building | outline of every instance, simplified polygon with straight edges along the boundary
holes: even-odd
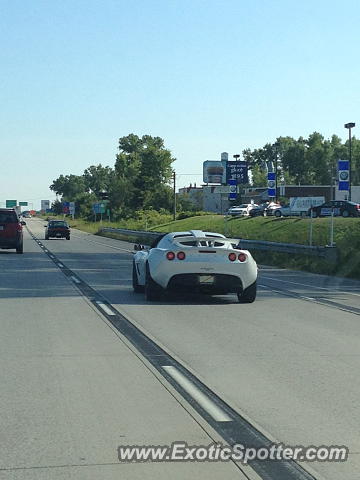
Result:
[[[184,199],[184,197],[189,200],[196,210],[203,210],[203,188],[201,187],[197,187],[195,182],[194,186],[193,187],[191,183],[188,187],[180,188],[178,191],[178,196],[182,196]]]

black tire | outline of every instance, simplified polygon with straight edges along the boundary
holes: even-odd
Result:
[[[144,292],[144,286],[140,285],[139,286],[138,279],[136,269],[135,262],[133,262],[132,279],[132,283],[133,289],[135,293],[140,293]]]
[[[67,239],[65,240],[70,240],[70,236],[69,236],[65,238]]]
[[[342,215],[342,217],[347,218],[350,216],[349,213],[349,211],[347,210],[343,210]]]
[[[255,301],[257,293],[257,283],[256,280],[253,284],[248,287],[242,292],[237,293],[239,303],[252,303]]]
[[[317,218],[319,216],[317,211],[315,210],[313,210],[312,213],[312,218]]]
[[[23,254],[23,243],[19,244],[16,248],[16,253],[19,254]]]
[[[148,264],[146,264],[146,270],[145,291],[145,297],[147,301],[156,301],[160,299],[161,298],[162,290],[163,290],[151,277]]]
[[[274,215],[279,218],[280,216],[281,218],[282,214],[279,210],[275,210],[275,211]]]

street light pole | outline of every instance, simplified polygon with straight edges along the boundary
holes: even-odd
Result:
[[[177,209],[176,202],[176,173],[174,169],[173,174],[173,219],[175,222],[176,218]]]
[[[355,123],[353,122],[349,122],[351,123],[347,123],[343,126],[349,130],[349,193],[348,200],[351,201],[351,183],[352,163],[352,143],[351,128],[355,127]]]

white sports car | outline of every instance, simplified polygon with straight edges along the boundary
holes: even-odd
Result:
[[[237,247],[239,240],[229,239],[218,233],[205,232],[198,230],[192,230],[187,232],[172,232],[159,237],[150,248],[142,249],[134,254],[133,261],[133,288],[135,292],[145,292],[146,300],[151,301],[156,300],[166,291],[186,291],[220,295],[230,293],[236,293],[240,303],[252,303],[256,297],[257,265],[250,252]]]

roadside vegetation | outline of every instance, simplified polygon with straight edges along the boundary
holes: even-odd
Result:
[[[81,230],[94,234],[100,234],[101,227],[109,227],[136,230],[146,230],[159,232],[182,231],[197,229],[222,233],[229,237],[309,245],[309,237],[311,220],[307,218],[293,218],[257,217],[231,218],[227,220],[221,215],[202,214],[179,220],[172,221],[170,215],[151,214],[151,212],[141,212],[137,218],[115,222],[109,222],[105,220],[101,224],[81,219],[72,220],[68,217],[66,218],[70,225]],[[332,274],[360,279],[360,219],[350,218],[334,218],[334,241],[338,249],[339,255],[336,265],[329,263],[322,259],[308,256],[254,251],[252,253],[256,260],[260,263],[295,269],[301,269],[315,273]],[[312,220],[312,232],[313,245],[325,246],[330,244],[330,218],[318,218]],[[124,240],[144,242],[140,237],[105,233],[101,235]]]
[[[152,230],[163,232],[178,230],[201,229],[223,233],[230,237],[292,243],[309,244],[310,218],[232,218],[225,222],[224,216],[195,211],[197,207],[186,194],[177,196],[177,220],[172,222],[173,200],[174,158],[161,138],[148,135],[138,136],[132,133],[119,139],[114,166],[91,165],[80,175],[69,174],[58,176],[49,188],[60,197],[52,206],[52,211],[62,217],[63,202],[75,202],[76,219],[69,222],[72,226],[91,233],[97,233],[102,226],[135,230]],[[246,149],[242,152],[243,159],[247,161],[250,172],[251,183],[243,187],[256,187],[266,185],[268,169],[276,170],[279,181],[287,184],[330,185],[336,172],[338,158],[348,159],[349,144],[335,135],[326,140],[319,132],[314,132],[307,138],[278,137],[274,142],[254,150]],[[305,269],[312,272],[335,274],[360,278],[360,219],[349,219],[335,218],[334,240],[339,250],[339,259],[336,265],[327,263],[323,260],[313,257],[255,251],[254,255],[258,262],[293,268]],[[330,233],[330,221],[326,218],[313,220],[313,245],[325,245],[329,243]],[[360,183],[360,141],[353,137],[352,144],[353,184]],[[94,215],[94,203],[104,203],[104,211],[101,223],[99,214]]]

